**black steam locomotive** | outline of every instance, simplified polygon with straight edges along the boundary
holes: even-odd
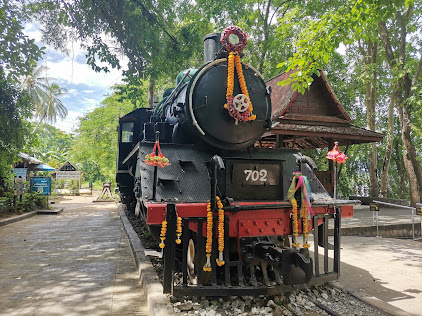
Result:
[[[315,166],[312,160],[302,155],[298,150],[285,148],[261,148],[257,142],[271,125],[271,90],[256,69],[240,61],[240,53],[247,41],[247,35],[236,27],[230,27],[221,34],[210,34],[204,38],[205,64],[199,69],[189,69],[179,74],[176,87],[165,92],[162,101],[155,109],[139,108],[121,118],[119,122],[118,152],[116,181],[119,188],[122,202],[144,220],[164,249],[164,291],[176,295],[233,295],[272,294],[335,279],[339,276],[340,223],[342,209],[351,214],[352,206],[334,206],[332,199],[312,172]],[[335,219],[334,246],[328,244],[328,221]],[[308,235],[312,229],[314,237],[313,253],[309,252]],[[334,261],[329,263],[328,252],[334,249]],[[181,272],[181,280],[175,280],[175,272]],[[318,244],[324,246],[323,254],[319,255]],[[303,236],[303,246],[299,242],[299,235]]]

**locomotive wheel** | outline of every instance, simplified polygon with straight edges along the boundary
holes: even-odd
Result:
[[[198,283],[198,269],[202,269],[204,264],[205,264],[206,259],[205,258],[205,254],[200,254],[195,251],[196,247],[196,245],[193,239],[189,239],[187,254],[187,263],[188,281],[193,285],[197,285]],[[201,271],[202,273],[201,274],[202,284],[207,284],[210,279],[212,273],[208,272]],[[200,265],[199,268],[196,264],[196,260],[197,256],[200,256]]]

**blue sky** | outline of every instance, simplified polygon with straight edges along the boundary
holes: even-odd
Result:
[[[68,111],[68,115],[64,120],[58,119],[54,126],[61,130],[69,133],[74,131],[77,126],[78,118],[97,107],[106,96],[111,94],[111,87],[121,82],[121,70],[112,69],[109,73],[97,73],[86,64],[86,52],[81,49],[78,43],[68,43],[70,55],[64,54],[41,42],[41,34],[39,27],[36,23],[30,23],[25,26],[25,34],[36,41],[37,45],[46,47],[43,59],[39,61],[39,65],[44,64],[49,68],[46,76],[54,78],[59,86],[67,89],[68,93],[61,99]]]

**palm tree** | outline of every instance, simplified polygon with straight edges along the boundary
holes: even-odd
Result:
[[[42,73],[47,71],[49,67],[42,65],[36,68],[35,68],[32,74],[27,76],[23,82],[20,89],[27,92],[30,99],[33,105],[35,113],[40,109],[46,98],[46,91],[50,78],[42,75]]]
[[[40,117],[40,119],[33,131],[33,133],[35,132],[43,120],[45,120],[54,123],[58,115],[63,120],[67,115],[67,109],[59,98],[60,97],[66,95],[67,92],[65,88],[60,88],[57,84],[53,83],[53,84],[47,86],[45,91],[46,97],[42,105],[36,108],[36,116]]]
[[[54,83],[50,83],[56,79],[42,75],[43,72],[47,72],[48,68],[44,64],[35,69],[32,75],[26,77],[20,89],[27,92],[30,98],[34,108],[34,116],[40,119],[33,131],[33,133],[36,131],[42,121],[45,120],[54,123],[56,120],[57,115],[63,119],[67,116],[67,109],[59,98],[67,93],[66,89],[60,87]]]

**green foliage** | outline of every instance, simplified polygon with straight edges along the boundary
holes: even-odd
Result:
[[[50,125],[46,124],[41,124],[34,135],[36,136],[38,141],[31,149],[31,154],[37,157],[37,158],[55,168],[60,167],[64,162],[68,160],[68,154],[73,144],[73,135],[67,134]]]
[[[39,193],[30,192],[22,195],[22,202],[19,201],[19,198],[17,198],[16,209],[19,213],[27,212],[46,207],[47,197],[39,194]],[[0,213],[5,213],[12,212],[15,210],[13,207],[13,201],[14,197],[12,192],[6,192],[3,197],[0,198]]]
[[[128,69],[124,71],[125,78],[132,84],[138,82],[139,78],[144,76],[156,78],[167,77],[174,77],[181,68],[187,68],[193,60],[202,55],[202,38],[209,24],[193,20],[189,14],[190,4],[185,2],[180,3],[172,0],[156,2],[137,0],[104,0],[96,1],[88,0],[72,1],[40,0],[32,2],[32,11],[43,25],[43,40],[59,49],[66,50],[65,43],[76,38],[80,40],[83,48],[87,51],[87,63],[96,71],[108,72],[110,67],[121,69],[120,58],[122,52],[128,59]]]
[[[0,154],[0,194],[6,189],[8,180],[6,179],[10,179],[11,165],[17,158],[18,153],[28,141],[29,135],[29,123],[25,122],[25,119],[30,117],[31,115],[30,105],[25,94],[19,93],[6,79],[1,67],[0,69]]]
[[[34,42],[34,40],[29,38],[23,34],[20,19],[25,18],[21,10],[21,5],[15,1],[3,0],[0,5],[0,32],[2,35],[0,38],[0,64],[6,74],[6,79],[12,83],[17,83],[20,77],[29,74],[35,66],[37,60],[41,57],[42,51]]]
[[[79,126],[70,155],[70,159],[77,164],[80,169],[84,174],[85,180],[94,182],[101,181],[114,181],[115,173],[117,150],[117,134],[116,129],[118,125],[118,119],[135,109],[134,104],[123,96],[115,94],[103,100],[102,105],[80,119]],[[141,103],[146,104],[146,99]]]
[[[34,131],[38,128],[39,124],[43,121],[55,122],[57,116],[63,119],[67,116],[67,109],[59,98],[67,94],[67,90],[54,83],[54,79],[46,76],[43,72],[47,73],[48,67],[42,65],[34,69],[34,70],[31,74],[27,75],[21,85],[21,89],[27,93],[33,106],[34,116],[38,118],[39,122]]]

